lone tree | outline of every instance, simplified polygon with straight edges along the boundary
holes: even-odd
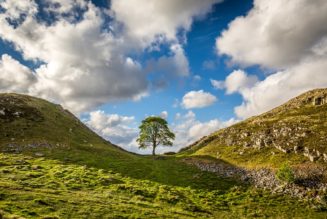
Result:
[[[140,130],[140,134],[137,140],[138,144],[139,144],[139,148],[143,149],[148,147],[152,147],[152,155],[155,155],[155,150],[158,145],[168,146],[172,146],[173,142],[171,142],[175,139],[175,135],[169,130],[168,125],[166,120],[160,117],[154,116],[150,116],[143,120],[141,125],[139,126]]]

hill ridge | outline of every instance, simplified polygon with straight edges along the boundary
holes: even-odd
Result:
[[[269,111],[260,115],[252,117],[226,128],[220,130],[202,138],[179,152],[188,154],[197,153],[211,155],[217,157],[218,149],[219,145],[228,146],[238,146],[240,155],[245,151],[252,148],[260,150],[266,147],[272,147],[284,153],[289,153],[293,152],[297,154],[301,154],[308,158],[311,162],[318,161],[327,162],[327,139],[325,138],[327,130],[327,89],[316,89],[304,93]],[[209,144],[212,152],[208,152],[209,148]]]
[[[32,149],[36,150],[41,149],[43,145],[47,148],[54,147],[52,148],[64,147],[68,148],[75,144],[77,146],[82,145],[93,148],[96,144],[100,147],[111,147],[115,150],[118,150],[125,153],[129,153],[120,147],[111,143],[110,141],[104,139],[79,120],[75,115],[68,110],[63,108],[60,104],[55,104],[43,99],[23,94],[11,93],[0,93],[0,129],[2,136],[0,139],[0,151],[19,151]]]

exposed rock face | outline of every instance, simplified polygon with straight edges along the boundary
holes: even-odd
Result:
[[[247,149],[259,150],[268,147],[273,147],[284,153],[294,153],[305,156],[312,162],[327,162],[327,129],[327,89],[318,89],[306,93],[289,101],[289,102],[266,113],[246,120],[242,122],[217,132],[201,140],[206,142],[206,145],[210,144],[210,141],[217,145],[239,147]],[[195,144],[189,148],[196,147],[202,147],[204,146]]]
[[[322,96],[317,96],[313,98],[313,105],[317,106],[322,105],[327,103],[327,95],[320,95]]]
[[[260,149],[267,147],[273,147],[284,153],[293,153],[302,154],[306,157],[313,162],[319,160],[327,162],[327,158],[323,155],[327,153],[327,138],[317,138],[317,142],[319,147],[315,148],[316,146],[312,145],[308,146],[303,146],[309,144],[306,141],[308,137],[312,137],[316,134],[311,131],[309,127],[299,125],[295,126],[281,122],[277,122],[277,123],[270,126],[271,127],[263,125],[260,127],[260,131],[250,133],[249,130],[258,128],[256,124],[254,124],[246,129],[239,129],[232,127],[226,129],[215,136],[215,141],[218,144],[230,146],[239,146],[247,148]]]
[[[18,117],[24,118],[28,120],[35,121],[42,121],[43,117],[41,113],[35,108],[28,106],[25,101],[24,98],[28,98],[26,97],[21,97],[19,98],[11,96],[0,96],[0,118],[3,121],[7,122],[11,122],[15,120],[15,118],[20,118]]]

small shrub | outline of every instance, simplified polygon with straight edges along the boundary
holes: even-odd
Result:
[[[164,155],[175,155],[177,153],[175,152],[165,152]]]
[[[291,167],[286,163],[282,165],[278,170],[276,174],[277,179],[279,179],[281,181],[288,183],[292,183],[296,180],[295,179],[294,173]]]
[[[49,204],[44,200],[40,199],[36,199],[35,198],[34,203],[41,205],[43,205],[48,206]]]

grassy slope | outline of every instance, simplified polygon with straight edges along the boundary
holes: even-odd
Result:
[[[311,203],[301,202],[284,196],[272,195],[270,193],[239,185],[235,182],[224,179],[220,179],[210,173],[202,172],[178,162],[173,158],[167,158],[163,160],[155,160],[147,158],[137,165],[127,163],[123,166],[129,169],[136,168],[142,169],[145,162],[151,167],[153,180],[141,179],[127,176],[108,167],[104,169],[77,164],[71,164],[52,159],[30,157],[22,154],[5,154],[0,154],[0,171],[1,175],[0,188],[0,208],[8,215],[17,215],[29,218],[153,218],[245,218],[253,217],[304,218],[325,218],[326,214],[322,211],[311,208]],[[156,179],[158,175],[166,179],[166,183]],[[169,168],[170,172],[162,171],[164,167]],[[145,169],[142,174],[148,174]]]
[[[242,185],[230,179],[219,178],[213,174],[200,171],[183,163],[178,157],[160,157],[156,159],[146,156],[138,156],[124,151],[103,140],[78,121],[70,114],[64,111],[58,106],[43,100],[19,95],[0,95],[0,111],[4,108],[11,110],[0,116],[0,152],[0,215],[7,217],[19,216],[29,218],[142,218],[201,218],[264,217],[271,216],[283,218],[299,217],[304,218],[324,218],[326,213],[311,208],[311,203],[302,202],[283,196],[274,195]],[[18,117],[12,114],[19,111],[24,113]],[[41,153],[45,156],[38,157],[36,153]]]
[[[319,94],[327,93],[327,89],[320,89],[311,91],[291,100],[285,104],[259,116],[253,117],[228,128],[220,130],[205,138],[208,142],[204,144],[202,143],[196,144],[184,150],[180,155],[207,155],[215,158],[218,157],[234,165],[252,168],[261,167],[278,168],[281,163],[288,162],[293,165],[302,166],[327,166],[321,159],[314,163],[311,163],[308,158],[304,157],[300,151],[297,155],[293,152],[286,154],[278,150],[271,145],[260,149],[256,149],[252,147],[243,147],[243,143],[247,143],[250,137],[246,137],[242,139],[240,135],[245,132],[254,134],[267,132],[275,129],[279,130],[284,127],[300,127],[310,133],[302,139],[303,143],[303,147],[307,147],[311,150],[316,149],[323,153],[327,153],[327,142],[325,137],[327,134],[327,104],[320,106],[313,106],[310,101],[307,103],[309,97]],[[290,135],[285,137],[277,137],[277,141],[279,145],[292,151],[295,144],[287,145],[294,136]],[[231,146],[226,145],[225,139],[237,139],[235,144]]]

